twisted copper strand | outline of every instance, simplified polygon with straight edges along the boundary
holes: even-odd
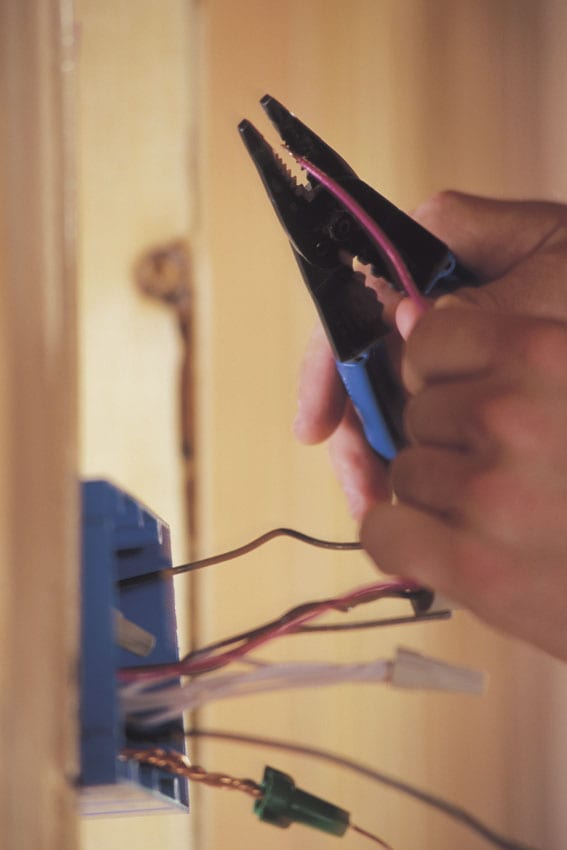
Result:
[[[263,794],[262,788],[253,780],[236,778],[220,773],[209,772],[200,766],[191,764],[188,758],[182,753],[167,750],[160,748],[125,748],[121,754],[121,758],[130,759],[159,768],[166,770],[173,774],[185,777],[192,781],[199,782],[214,787],[240,791],[256,799],[262,798]]]

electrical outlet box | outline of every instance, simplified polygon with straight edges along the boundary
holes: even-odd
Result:
[[[119,710],[117,672],[120,668],[146,664],[175,662],[179,659],[174,601],[173,579],[160,577],[146,583],[120,588],[117,581],[171,566],[170,534],[167,525],[131,496],[108,481],[86,481],[82,486],[82,640],[80,725],[81,735],[81,811],[87,815],[116,815],[189,808],[188,784],[185,779],[158,768],[118,758],[125,746],[144,747],[144,740],[129,741],[127,728]],[[142,657],[116,644],[117,619],[125,619],[139,627],[151,638],[149,655]],[[169,738],[176,750],[182,750],[182,724],[180,720],[151,730],[160,747],[167,746]]]

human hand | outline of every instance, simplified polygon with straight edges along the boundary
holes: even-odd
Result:
[[[567,256],[567,206],[543,202],[505,202],[478,198],[446,191],[427,201],[413,214],[420,223],[448,244],[459,258],[486,285],[459,290],[453,297],[458,301],[492,309],[530,313],[537,316],[567,319],[567,299],[563,271]],[[336,474],[347,495],[353,516],[360,518],[372,503],[388,495],[388,480],[383,465],[369,448],[337,374],[332,353],[322,329],[318,327],[308,347],[300,378],[298,415],[294,427],[297,438],[308,445],[329,439],[330,455]],[[417,317],[409,299],[399,305],[396,319],[400,329],[406,336]],[[392,292],[386,287],[377,292],[381,300],[389,300],[387,307],[391,314],[395,304]]]
[[[399,454],[391,466],[391,480],[398,502],[374,504],[363,519],[361,543],[382,570],[412,578],[465,605],[488,623],[526,640],[567,661],[566,609],[567,587],[567,441],[567,325],[554,321],[470,308],[443,306],[443,302],[420,319],[408,340],[404,365],[405,383],[414,394],[406,409],[406,426],[411,445]]]

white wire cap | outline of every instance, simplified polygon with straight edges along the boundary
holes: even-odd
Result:
[[[479,695],[485,692],[487,681],[487,676],[484,672],[449,664],[404,648],[398,648],[395,659],[391,663],[390,681],[393,686],[402,688],[415,689],[430,689],[458,693],[463,693]]]

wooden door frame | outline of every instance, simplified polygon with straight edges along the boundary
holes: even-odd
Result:
[[[78,520],[75,314],[73,128],[70,108],[74,33],[72,0],[8,0],[0,4],[0,115],[2,146],[0,153],[0,640],[0,755],[5,774],[0,799],[0,832],[3,846],[23,850],[73,850],[77,842],[74,783],[76,775],[76,682],[78,647]]]

